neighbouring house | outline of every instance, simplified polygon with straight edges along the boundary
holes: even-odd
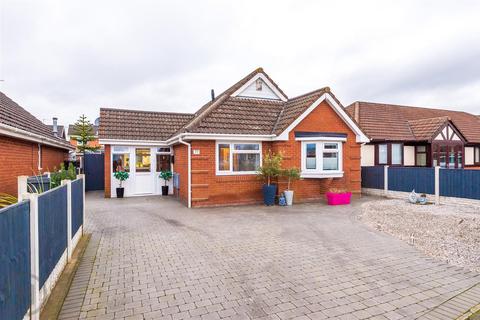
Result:
[[[62,125],[58,125],[58,118],[54,117],[52,120],[52,125],[47,125],[51,131],[54,136],[66,140],[66,134],[65,127]]]
[[[159,194],[162,183],[158,177],[160,171],[170,169],[179,175],[177,185],[180,199],[189,206],[197,207],[202,206],[247,204],[260,202],[262,198],[261,187],[263,182],[257,179],[256,170],[262,163],[262,158],[266,152],[284,153],[283,167],[300,167],[302,179],[294,183],[295,201],[319,200],[330,187],[344,188],[358,195],[361,191],[360,145],[370,141],[348,114],[328,87],[323,88],[290,99],[260,67],[216,97],[212,91],[212,99],[193,114],[142,111],[102,108],[100,112],[99,142],[105,146],[105,197],[114,197],[118,183],[112,175],[119,168],[130,172],[130,178],[124,183],[126,196]],[[286,181],[279,180],[279,192],[286,189]]]
[[[41,172],[52,171],[55,167],[58,168],[63,161],[67,159],[69,150],[74,149],[68,142],[54,135],[51,128],[43,123],[0,91],[0,192],[17,196],[17,177],[23,175],[32,175]]]
[[[360,126],[372,141],[362,146],[362,166],[384,165],[397,166],[413,166],[426,167],[439,166],[445,168],[471,168],[480,167],[480,117],[464,112],[430,108],[426,108],[367,102],[355,102],[346,108],[350,115]]]
[[[76,133],[75,125],[69,125],[67,135],[70,142],[75,148],[75,153],[72,155],[75,157],[80,154],[78,147],[77,147],[79,142],[78,142],[77,138],[79,138],[77,131]],[[94,123],[91,127],[94,135],[95,140],[94,140],[87,142],[87,146],[94,147],[99,147],[98,152],[102,152],[103,150],[102,146],[100,144],[98,139],[98,135],[99,125],[98,126],[99,119],[97,118]]]

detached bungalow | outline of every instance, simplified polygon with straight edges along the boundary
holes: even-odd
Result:
[[[290,99],[260,67],[216,97],[203,106],[194,114],[152,112],[101,108],[100,116],[99,141],[105,147],[105,197],[114,197],[118,183],[113,177],[113,172],[119,168],[129,171],[130,177],[125,184],[125,196],[159,194],[162,183],[158,177],[161,170],[170,169],[178,174],[178,191],[180,199],[190,207],[258,203],[262,198],[261,187],[263,182],[258,180],[255,174],[266,152],[283,153],[284,157],[283,167],[300,167],[302,179],[294,183],[295,201],[319,200],[330,187],[344,188],[356,194],[360,194],[360,145],[370,141],[347,113],[328,87],[324,88]],[[287,187],[285,181],[279,181],[280,193]]]
[[[371,142],[362,146],[362,166],[384,165],[399,166],[414,166],[429,167],[437,165],[444,168],[469,168],[480,167],[480,117],[465,112],[437,109],[364,102],[355,102],[346,109],[370,138]]]
[[[58,136],[58,129],[55,119],[52,128],[46,125],[32,115],[4,94],[0,92],[0,192],[17,196],[17,177],[21,175],[32,175],[40,172],[51,171],[54,167],[59,168],[60,164],[68,158],[68,152],[74,148],[65,140]]]

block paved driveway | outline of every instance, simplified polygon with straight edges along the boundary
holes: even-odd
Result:
[[[401,319],[430,318],[427,312],[480,281],[479,275],[428,258],[410,246],[389,236],[369,229],[356,220],[359,201],[354,206],[330,207],[320,204],[296,205],[290,208],[256,206],[189,210],[175,200],[156,197],[117,199],[103,199],[100,194],[94,193],[87,196],[87,228],[93,235],[61,313],[60,319],[94,318],[99,319],[279,319],[366,319]]]

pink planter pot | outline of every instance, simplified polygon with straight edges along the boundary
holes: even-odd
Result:
[[[326,194],[328,205],[339,205],[350,204],[351,200],[351,196],[352,194],[351,192],[341,193],[337,193],[327,192]]]

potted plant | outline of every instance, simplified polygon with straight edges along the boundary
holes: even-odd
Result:
[[[284,169],[282,172],[282,176],[286,177],[288,180],[287,190],[284,191],[285,199],[286,197],[286,202],[288,206],[291,206],[293,202],[293,197],[294,191],[290,189],[291,182],[300,179],[300,170],[297,168],[290,168],[288,169]]]
[[[337,205],[350,204],[351,198],[351,192],[349,192],[344,189],[335,188],[331,188],[326,194],[328,205]]]
[[[117,198],[123,198],[124,194],[124,189],[122,186],[122,182],[128,179],[129,177],[129,173],[125,171],[117,171],[114,173],[114,177],[118,180],[119,180],[119,187],[116,188],[116,192]]]
[[[268,206],[275,204],[275,198],[277,189],[277,185],[272,184],[272,179],[279,176],[281,172],[281,163],[283,158],[281,154],[277,154],[267,153],[264,157],[262,166],[258,168],[257,174],[260,179],[264,180],[264,184],[262,190],[263,192],[264,204]]]
[[[161,171],[159,177],[164,180],[164,186],[162,186],[162,196],[167,196],[169,191],[169,187],[167,184],[168,181],[171,180],[172,176],[173,176],[171,171]]]

